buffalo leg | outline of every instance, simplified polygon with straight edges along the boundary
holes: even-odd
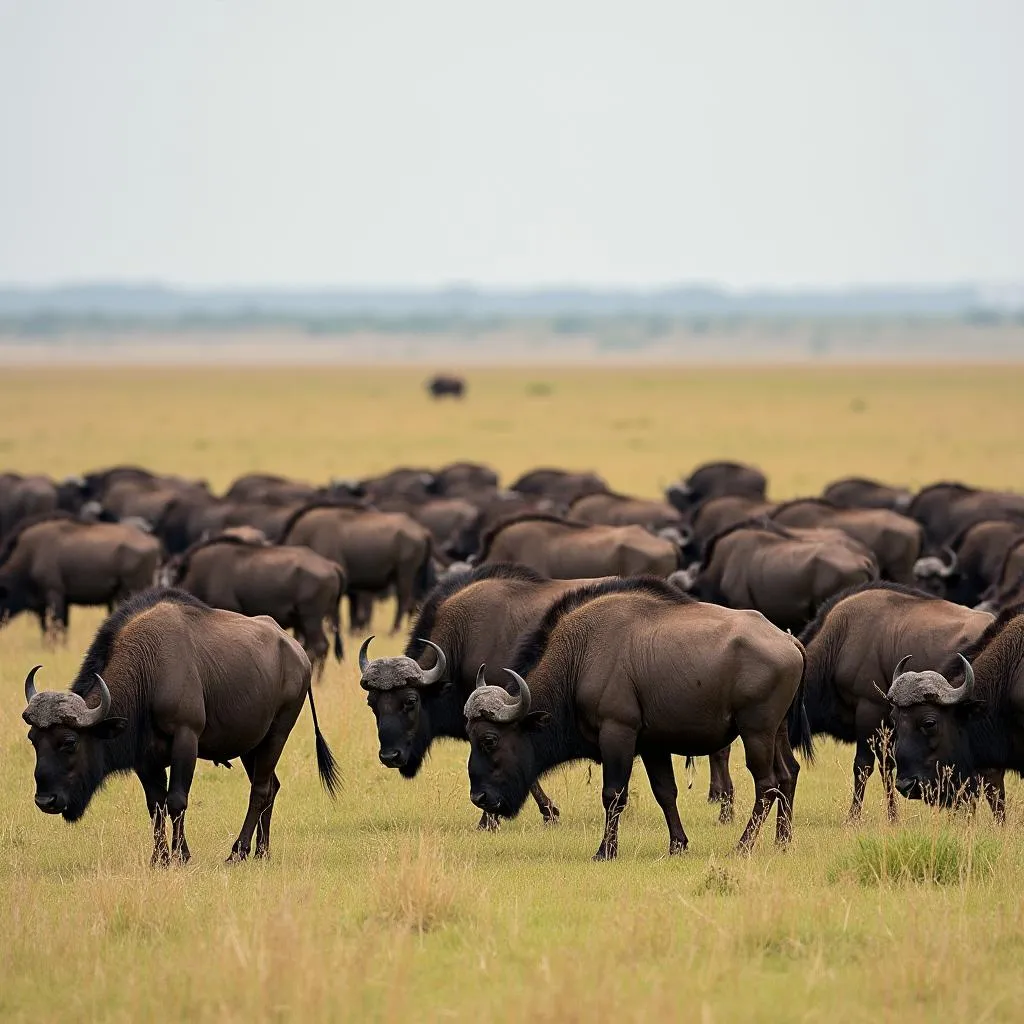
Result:
[[[270,831],[273,808],[276,796],[280,789],[281,785],[275,771],[272,776],[270,801],[268,806],[259,816],[255,833],[256,843],[255,857],[264,858],[269,857],[270,839]],[[253,754],[246,754],[241,759],[251,785],[253,784],[254,776],[255,760]]]
[[[677,805],[678,792],[670,752],[658,750],[642,752],[641,757],[648,775],[653,794],[664,814],[669,833],[669,854],[674,855],[685,851],[688,845],[688,840],[681,822]]]
[[[982,773],[982,786],[987,800],[997,823],[1005,824],[1005,796],[1004,773],[998,769]]]
[[[888,822],[893,823],[898,821],[899,815],[895,785],[896,764],[892,749],[892,733],[888,728],[882,727],[875,734],[873,741],[880,774],[886,799]]]
[[[599,746],[603,771],[602,801],[605,811],[605,828],[603,838],[594,860],[609,860],[617,857],[619,819],[628,801],[628,787],[635,755],[636,732],[627,726],[613,722],[606,722],[601,728],[599,736]]]
[[[530,788],[530,792],[538,806],[545,824],[557,824],[560,813],[557,807],[548,795],[547,795],[538,782],[534,782]]]
[[[779,793],[774,770],[776,736],[760,733],[744,735],[741,731],[747,767],[753,777],[755,788],[755,800],[751,817],[742,834],[738,847],[740,852],[749,852],[755,843],[761,827]]]
[[[250,852],[253,835],[259,825],[264,829],[264,843],[262,847],[257,835],[257,857],[268,857],[270,853],[269,841],[270,825],[274,802],[279,785],[275,773],[277,765],[301,705],[295,707],[295,713],[277,720],[257,747],[247,757],[252,765],[245,768],[250,775],[251,786],[248,809],[239,835],[232,847],[228,862],[245,860]]]
[[[153,825],[154,849],[151,861],[152,866],[165,866],[169,864],[170,856],[166,833],[167,772],[162,766],[145,761],[136,771],[144,790],[148,812]]]
[[[477,827],[479,831],[497,831],[500,826],[500,822],[498,816],[484,811]]]
[[[709,756],[710,779],[708,803],[720,803],[719,822],[726,825],[733,820],[733,811],[734,789],[729,768],[729,761],[731,744]]]
[[[191,858],[185,835],[185,813],[187,809],[189,793],[195,770],[198,753],[198,735],[191,729],[183,727],[177,730],[172,741],[171,753],[170,782],[167,799],[167,813],[172,823],[172,857],[185,864]]]
[[[788,844],[792,837],[792,818],[795,793],[800,766],[793,754],[788,735],[788,723],[784,720],[776,737],[775,758],[775,770],[779,791],[777,811],[776,843],[783,845]]]
[[[415,602],[414,594],[415,586],[415,579],[414,572],[409,572],[406,566],[399,566],[395,581],[395,597],[396,603],[395,618],[391,632],[392,636],[400,631],[402,622],[407,615],[411,617]]]
[[[313,667],[315,678],[319,681],[323,673],[329,651],[329,644],[323,628],[323,620],[318,616],[304,618],[299,620],[296,631],[303,647]]]

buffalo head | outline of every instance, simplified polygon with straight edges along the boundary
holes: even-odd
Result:
[[[26,707],[22,717],[30,727],[28,737],[36,753],[35,782],[36,786],[35,803],[44,813],[61,814],[69,822],[77,821],[84,813],[92,796],[102,783],[104,758],[103,745],[121,734],[128,723],[124,718],[110,717],[111,697],[105,681],[97,673],[96,682],[99,692],[99,705],[92,709],[79,694],[69,691],[36,691],[35,678],[41,666],[36,666],[29,672],[25,682]]]
[[[517,684],[517,693],[513,695],[502,687],[485,684],[485,665],[480,665],[475,687],[464,708],[471,749],[468,767],[472,802],[485,812],[508,817],[514,817],[523,806],[536,775],[534,752],[528,734],[545,726],[550,720],[550,714],[540,711],[531,711],[531,695],[526,681],[510,668],[504,670]]]
[[[918,586],[940,596],[945,596],[948,587],[957,573],[957,554],[951,549],[946,546],[943,550],[944,558],[938,555],[928,555],[918,558],[913,567],[913,573]]]
[[[964,681],[960,686],[952,686],[941,673],[934,671],[913,672],[901,671],[911,656],[907,655],[897,665],[887,696],[895,726],[896,787],[908,799],[924,799],[930,802],[951,805],[976,788],[974,763],[966,727],[968,717],[976,712],[982,703],[973,699],[975,680],[973,668],[963,655]]]
[[[368,647],[373,638],[369,636],[359,650],[360,684],[367,692],[367,702],[376,717],[379,745],[379,759],[387,767],[397,768],[404,776],[412,778],[418,771],[433,737],[428,712],[423,704],[447,685],[442,682],[447,666],[446,658],[441,648],[429,641],[420,641],[436,651],[436,663],[431,669],[423,669],[414,659],[404,656],[368,659]]]

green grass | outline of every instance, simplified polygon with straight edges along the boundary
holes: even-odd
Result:
[[[32,753],[21,717],[24,672],[43,661],[42,686],[68,683],[102,615],[75,608],[67,647],[44,650],[33,622],[16,620],[0,636],[0,1020],[448,1020],[969,1021],[1020,1019],[1024,923],[1021,785],[1008,784],[1009,821],[1001,830],[984,809],[972,821],[903,802],[899,827],[886,824],[879,782],[870,780],[863,824],[846,827],[853,749],[827,742],[799,780],[794,845],[780,852],[767,827],[749,859],[732,853],[754,795],[738,749],[733,752],[738,821],[723,827],[706,801],[707,763],[701,761],[691,790],[679,762],[680,808],[692,849],[670,860],[663,820],[638,763],[615,864],[591,863],[601,832],[600,773],[580,765],[555,772],[544,784],[563,812],[560,826],[544,827],[532,806],[495,834],[477,833],[466,779],[466,746],[442,743],[416,780],[405,781],[379,764],[372,720],[352,660],[329,666],[317,696],[321,723],[344,771],[344,791],[333,805],[317,783],[310,718],[304,712],[284,754],[271,863],[223,864],[245,811],[244,773],[201,764],[192,791],[188,830],[194,859],[188,867],[153,871],[141,786],[131,776],[111,781],[76,827],[42,815],[33,807]],[[806,492],[843,473],[870,473],[915,484],[948,477],[1019,488],[1024,480],[1024,371],[1016,368],[857,369],[543,371],[551,392],[541,401],[527,395],[539,371],[474,371],[465,403],[429,403],[419,387],[425,373],[401,370],[7,371],[0,382],[2,459],[12,468],[63,474],[121,460],[207,477],[219,488],[245,469],[267,469],[318,479],[465,457],[490,460],[506,478],[542,462],[599,469],[616,488],[651,494],[681,470],[706,457],[745,457],[763,465],[779,498]],[[399,651],[402,641],[386,639],[387,607],[374,616],[380,655]]]

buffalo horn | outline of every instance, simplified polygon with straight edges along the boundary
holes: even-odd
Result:
[[[474,689],[478,689],[487,685],[485,676],[486,668],[486,664],[482,663],[479,667],[476,677]]]
[[[950,546],[944,546],[942,550],[948,555],[948,562],[945,566],[941,574],[944,578],[953,574],[956,569],[958,561],[956,552]]]
[[[367,653],[370,642],[375,638],[371,635],[366,638],[360,648],[358,657],[358,661],[361,674],[365,675],[371,663]]]
[[[518,683],[519,689],[519,695],[517,717],[521,719],[525,717],[529,712],[531,704],[531,695],[526,681],[517,673],[513,670],[506,668],[504,671],[508,674]]]
[[[970,663],[961,653],[957,655],[964,664],[965,672],[965,678],[964,682],[961,686],[956,688],[950,687],[949,693],[943,703],[958,703],[969,700],[972,695],[975,683],[975,678],[973,669]]]
[[[912,658],[912,655],[908,654],[899,661],[894,671],[892,678],[892,683],[894,683],[903,670],[904,665]]]
[[[37,664],[31,669],[26,678],[25,683],[25,693],[26,703],[30,703],[32,699],[37,693],[34,680],[36,675],[42,666]]]
[[[101,675],[97,673],[96,677],[100,690],[100,705],[94,709],[87,709],[79,718],[79,727],[86,728],[97,725],[106,718],[111,706],[111,697],[108,687]]]
[[[443,676],[446,669],[446,657],[440,647],[428,640],[420,640],[418,641],[430,647],[435,651],[437,658],[435,666],[431,669],[422,671],[423,686],[431,685],[439,681]]]

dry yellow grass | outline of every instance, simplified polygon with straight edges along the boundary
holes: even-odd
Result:
[[[318,696],[323,728],[344,769],[345,791],[333,806],[316,781],[310,720],[305,712],[284,754],[272,863],[222,864],[245,811],[243,773],[201,765],[189,807],[193,862],[186,869],[152,870],[141,786],[131,777],[112,781],[74,828],[37,813],[32,803],[32,755],[20,717],[25,670],[42,660],[44,686],[66,685],[101,615],[75,609],[68,647],[45,652],[33,622],[16,620],[0,636],[0,1020],[538,1020],[1016,1020],[1024,991],[1019,965],[1024,933],[1021,790],[1010,784],[1010,823],[999,831],[984,811],[971,823],[905,804],[900,828],[885,825],[877,779],[871,783],[864,826],[844,829],[853,749],[826,743],[799,783],[794,847],[783,854],[763,840],[748,860],[731,855],[742,824],[721,827],[705,801],[706,764],[679,798],[692,852],[669,860],[663,821],[638,765],[616,864],[591,864],[601,825],[599,774],[582,767],[556,772],[545,786],[562,809],[562,825],[545,829],[532,806],[495,835],[475,832],[462,745],[440,745],[418,779],[408,783],[378,764],[374,731],[352,661],[329,666]],[[59,475],[122,460],[205,477],[219,488],[240,471],[263,468],[315,479],[467,457],[491,461],[506,478],[539,462],[599,469],[619,489],[648,493],[700,459],[730,455],[761,463],[778,498],[814,490],[837,474],[866,473],[917,484],[946,476],[1013,488],[1024,482],[1024,370],[1015,367],[856,369],[474,371],[466,403],[430,403],[421,391],[422,372],[404,370],[18,370],[0,379],[0,464]],[[908,847],[983,854],[991,872],[945,870],[946,885],[883,878],[877,885],[850,867],[907,828]],[[753,786],[734,753],[740,817],[749,809]],[[380,654],[397,652],[400,642],[380,640]]]

